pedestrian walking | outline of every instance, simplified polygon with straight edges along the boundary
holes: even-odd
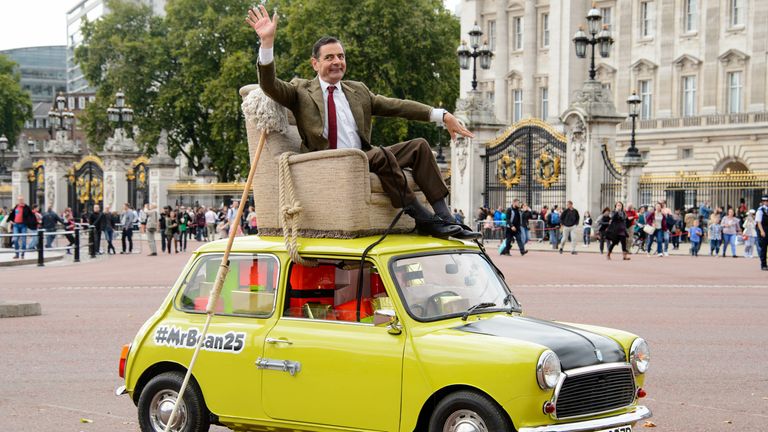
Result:
[[[18,196],[16,205],[10,214],[12,226],[14,248],[15,252],[13,259],[23,259],[27,244],[27,231],[36,228],[37,222],[30,206],[27,205],[23,196]]]
[[[150,250],[149,256],[157,256],[156,238],[155,237],[159,227],[159,214],[157,210],[157,204],[151,203],[146,211],[146,224],[147,240]]]
[[[599,243],[599,248],[601,255],[604,253],[604,247],[607,240],[606,233],[610,223],[611,217],[611,211],[609,207],[605,207],[602,212],[602,213],[597,222],[597,231]]]
[[[505,229],[505,237],[506,245],[504,249],[502,250],[501,255],[510,255],[510,252],[513,240],[515,240],[518,246],[521,256],[525,255],[527,252],[525,249],[524,242],[522,241],[521,230],[522,216],[521,216],[519,199],[513,199],[511,207],[507,209],[506,214],[507,225]]]
[[[589,211],[585,211],[583,223],[583,243],[585,247],[589,246],[591,241],[593,220]]]
[[[751,209],[747,211],[742,227],[743,229],[743,238],[745,246],[744,255],[747,258],[754,258],[754,250],[757,239],[757,231],[755,217],[755,210]]]
[[[606,236],[610,242],[608,248],[607,259],[610,260],[613,249],[616,244],[620,244],[623,252],[623,260],[630,260],[626,245],[627,229],[627,219],[623,204],[621,201],[616,202],[614,210],[611,214],[609,225],[606,231]]]
[[[758,240],[759,250],[758,252],[760,260],[761,270],[768,271],[768,264],[766,261],[766,257],[768,249],[768,194],[761,196],[761,205],[757,211],[755,219],[758,232]]]
[[[561,239],[559,245],[559,253],[562,254],[565,243],[570,239],[571,245],[571,255],[577,255],[576,248],[580,218],[579,212],[573,207],[573,203],[569,200],[566,204],[566,208],[562,213],[560,217],[562,228]]]
[[[547,230],[549,234],[550,242],[553,249],[557,249],[560,241],[561,215],[557,205],[554,205],[551,210],[547,214],[546,219]]]
[[[214,240],[216,231],[217,216],[212,207],[209,207],[205,214],[205,221],[206,227],[205,240],[210,241]]]
[[[122,226],[121,250],[120,254],[132,253],[133,245],[132,234],[133,236],[133,225],[139,220],[138,216],[129,203],[125,203],[123,212],[120,219],[120,222]],[[126,250],[126,243],[128,244],[128,248]]]
[[[736,247],[737,236],[741,230],[739,219],[735,217],[735,213],[733,208],[729,208],[725,217],[722,218],[721,223],[723,235],[723,246],[722,257],[726,257],[726,251],[729,245],[731,246],[732,257],[737,258]]]
[[[93,212],[90,214],[88,222],[93,228],[93,232],[94,250],[95,254],[99,255],[103,253],[100,248],[101,237],[102,233],[107,225],[108,224],[107,217],[101,210],[101,205],[95,204],[93,208]]]
[[[699,226],[699,220],[693,220],[693,226],[687,229],[689,239],[691,244],[690,248],[690,252],[691,256],[698,256],[699,247],[701,242],[702,230]]]
[[[722,243],[722,227],[720,224],[720,217],[712,215],[710,218],[708,229],[708,234],[710,249],[710,256],[719,256],[721,241]]]
[[[58,223],[64,224],[64,220],[53,210],[52,206],[48,206],[47,210],[42,216],[42,226],[46,233],[55,233]],[[47,234],[45,240],[45,248],[51,248],[55,240],[56,236],[55,234]]]

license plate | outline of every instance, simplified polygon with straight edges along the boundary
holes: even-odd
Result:
[[[608,429],[601,430],[596,432],[632,432],[632,426],[628,425],[624,426],[620,426]]]

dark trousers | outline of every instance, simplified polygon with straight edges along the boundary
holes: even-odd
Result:
[[[132,252],[133,244],[132,240],[132,236],[133,230],[129,228],[124,228],[122,231],[122,252],[126,252],[126,240],[127,240],[129,247],[128,252]]]
[[[411,168],[414,180],[431,204],[446,197],[448,190],[442,178],[433,154],[426,140],[420,138],[384,147],[387,149],[375,148],[366,152],[369,162],[369,171],[378,175],[381,182],[383,191],[387,194],[395,208],[400,208],[416,199],[414,193],[408,185],[402,169]]]
[[[509,254],[512,244],[513,238],[517,243],[518,247],[521,254],[525,252],[524,244],[519,231],[514,231],[508,228],[505,229],[506,246],[501,254],[504,255]]]
[[[96,254],[100,253],[100,247],[101,237],[102,231],[99,229],[95,229],[94,232],[94,251]]]
[[[768,267],[766,263],[766,254],[768,247],[768,234],[764,237],[758,234],[758,240],[760,247],[759,256],[762,268]]]
[[[166,240],[166,235],[164,230],[160,231],[161,236],[161,240],[162,252],[165,252],[166,250],[166,246],[168,243]]]
[[[623,252],[625,253],[629,252],[627,251],[626,240],[627,236],[616,236],[615,241],[609,239],[608,254],[612,253],[613,249],[616,244],[620,244]]]

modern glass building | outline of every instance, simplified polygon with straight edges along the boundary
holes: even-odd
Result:
[[[5,55],[18,64],[21,76],[21,84],[23,89],[29,92],[33,103],[42,102],[51,102],[58,93],[66,91],[67,78],[66,71],[66,46],[42,46],[21,48],[0,51],[0,54]]]

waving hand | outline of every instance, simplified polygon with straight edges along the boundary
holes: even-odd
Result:
[[[261,41],[261,46],[266,49],[272,48],[274,41],[279,17],[276,11],[273,15],[271,20],[266,9],[262,4],[249,10],[245,21],[256,31]]]

